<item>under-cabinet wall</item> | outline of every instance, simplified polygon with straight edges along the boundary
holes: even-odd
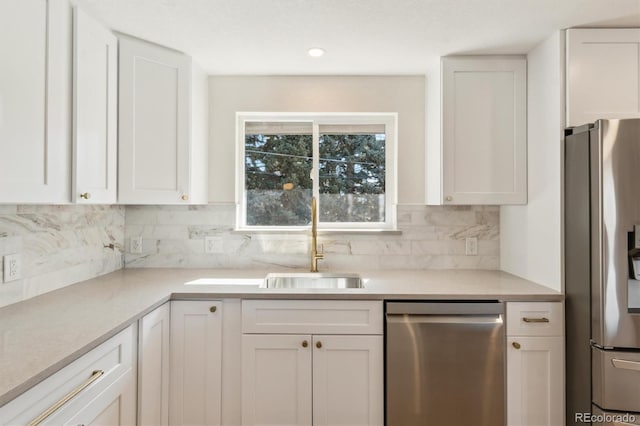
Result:
[[[76,205],[46,206],[33,205],[0,205],[0,257],[8,254],[19,253],[22,259],[22,280],[0,284],[0,306],[11,304],[59,288],[117,270],[122,268],[122,256],[124,243],[125,211],[124,206]]]
[[[320,270],[419,269],[498,269],[499,257],[499,210],[497,206],[434,206],[400,205],[398,209],[398,228],[401,233],[365,234],[341,233],[319,234],[319,243],[323,244],[326,256],[319,264]],[[309,233],[279,233],[238,232],[233,230],[235,221],[235,204],[213,204],[205,206],[127,206],[125,240],[127,246],[131,237],[143,237],[143,250],[141,254],[126,254],[126,267],[245,268],[266,269],[274,266],[304,268],[308,267]],[[478,256],[465,256],[465,241],[467,237],[478,237]],[[203,239],[207,236],[219,238],[217,253],[205,254]]]

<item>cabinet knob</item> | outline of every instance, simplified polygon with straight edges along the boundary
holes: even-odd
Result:
[[[82,193],[80,194],[80,198],[85,199],[87,200],[91,198],[91,194],[87,192],[86,193]]]
[[[512,342],[512,346],[516,349],[520,349],[521,347],[521,345],[517,342]]]
[[[448,201],[452,201],[453,199],[453,197],[451,196],[446,196],[445,200]]]
[[[182,195],[181,198],[184,201],[188,201],[189,198],[188,195],[184,194],[186,195]]]
[[[302,347],[304,348],[308,347],[308,341],[306,340],[305,339],[302,343]]]
[[[322,348],[322,344],[319,340],[317,343],[316,341],[316,346],[318,349]]]
[[[217,311],[217,307],[215,306],[211,306],[209,310],[210,310],[211,313],[215,313]]]

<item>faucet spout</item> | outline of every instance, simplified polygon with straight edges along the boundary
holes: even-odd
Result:
[[[317,216],[318,218],[317,209],[316,198],[312,196],[311,209],[312,220],[312,224],[311,255],[311,265],[310,272],[318,272],[318,266],[317,261],[324,258],[324,254],[321,245],[321,252],[318,251],[317,238]]]

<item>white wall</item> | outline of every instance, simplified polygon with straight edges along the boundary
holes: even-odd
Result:
[[[425,184],[424,146],[425,134],[425,76],[209,76],[209,117],[210,128],[209,167],[209,198],[210,202],[235,202],[235,111],[300,112],[398,112],[398,204],[424,204]]]
[[[527,54],[528,66],[528,204],[523,206],[502,206],[500,212],[500,265],[503,270],[560,291],[562,287],[562,170],[562,147],[564,123],[564,32],[558,31]]]

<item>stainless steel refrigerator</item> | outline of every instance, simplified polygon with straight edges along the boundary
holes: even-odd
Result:
[[[619,120],[599,120],[594,123],[565,130],[565,183],[564,187],[565,239],[566,340],[566,375],[567,425],[584,424],[588,415],[597,416],[593,424],[640,424],[640,119],[623,119]]]

